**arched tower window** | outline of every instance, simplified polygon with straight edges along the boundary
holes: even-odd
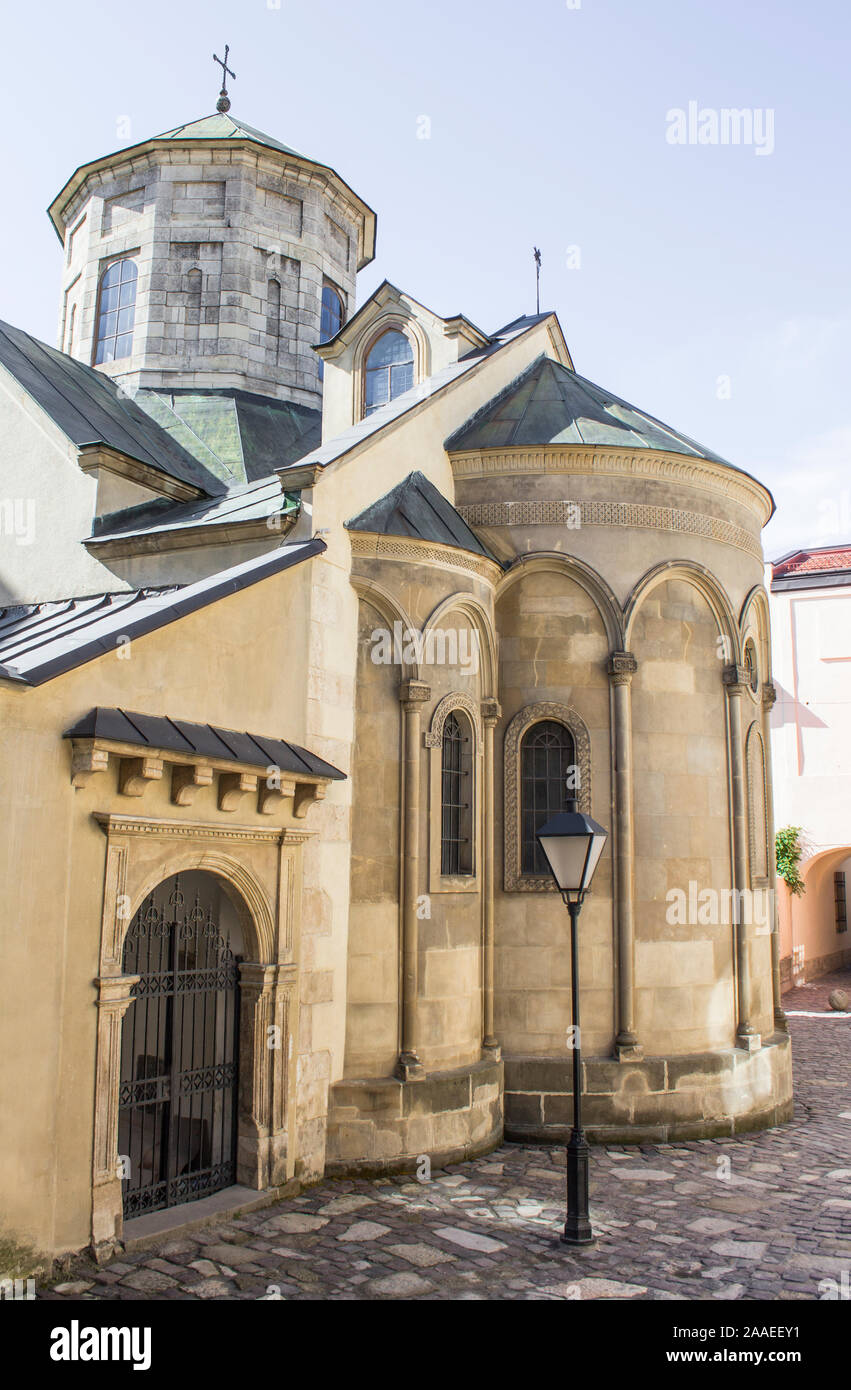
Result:
[[[341,296],[332,285],[323,285],[321,301],[320,343],[328,342],[337,334],[343,325],[344,317],[344,304]],[[320,358],[319,367],[319,380],[324,378],[324,363]]]
[[[564,809],[568,794],[567,779],[569,772],[576,764],[575,742],[571,733],[563,724],[554,720],[545,720],[532,725],[523,736],[521,747],[521,825],[521,874],[547,875],[548,865],[535,837],[537,831],[553,814]]]
[[[473,869],[473,742],[471,725],[462,711],[454,710],[448,714],[443,727],[441,774],[441,874],[446,875],[472,875]]]
[[[269,341],[269,349],[277,355],[277,350],[280,333],[281,298],[281,285],[277,279],[272,279],[268,282],[267,295],[267,322],[266,329]]]
[[[344,315],[344,308],[341,295],[331,285],[325,285],[322,290],[321,309],[320,343],[328,342],[337,334],[343,325]]]
[[[66,350],[69,355],[73,352],[76,315],[76,301],[72,306],[70,316]]]
[[[365,366],[364,415],[368,416],[380,407],[411,388],[414,382],[414,352],[410,341],[401,331],[390,329],[375,342],[368,355]]]
[[[137,267],[132,259],[126,258],[110,264],[101,277],[98,305],[97,329],[94,362],[100,364],[127,357],[131,354],[132,348],[137,282]]]

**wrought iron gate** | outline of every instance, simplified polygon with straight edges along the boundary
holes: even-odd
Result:
[[[193,906],[187,910],[178,875],[158,885],[131,922],[124,949],[124,972],[140,977],[123,1024],[119,1116],[119,1153],[122,1161],[124,1214],[126,1218],[202,1198],[235,1182],[236,1167],[238,1056],[238,961],[223,937],[211,904],[204,907],[197,891]]]

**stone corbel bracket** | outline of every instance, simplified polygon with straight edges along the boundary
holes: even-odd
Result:
[[[142,798],[149,783],[163,779],[166,769],[170,767],[170,801],[177,806],[186,807],[193,804],[199,791],[212,786],[217,779],[216,804],[220,812],[232,813],[242,806],[247,795],[255,799],[257,812],[267,816],[275,813],[282,804],[296,820],[304,820],[311,806],[325,797],[331,778],[299,773],[295,775],[271,766],[265,768],[203,757],[193,758],[165,749],[154,748],[140,752],[138,746],[97,738],[72,739],[71,780],[76,789],[85,787],[93,776],[107,772],[111,758],[117,766],[117,788],[120,796]]]

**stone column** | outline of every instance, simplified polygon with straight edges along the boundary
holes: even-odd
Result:
[[[112,1257],[123,1228],[121,1178],[119,1174],[118,1133],[118,1117],[121,1058],[122,1026],[124,1016],[133,999],[132,990],[141,978],[137,975],[118,975],[98,978],[95,982],[98,988],[98,1007],[93,1164],[92,1250],[99,1263]]]
[[[613,726],[616,832],[615,842],[614,887],[618,941],[618,1032],[615,1042],[615,1056],[623,1062],[643,1057],[643,1050],[635,1030],[634,947],[634,856],[631,682],[637,667],[636,659],[629,652],[613,652],[610,657],[608,670],[613,693]]]
[[[484,755],[482,811],[483,880],[483,1050],[494,1060],[499,1060],[500,1048],[494,1029],[494,931],[495,915],[494,894],[495,872],[494,769],[494,728],[501,715],[501,709],[496,699],[482,702],[481,710],[484,729]]]
[[[240,984],[239,1130],[237,1153],[237,1178],[240,1183],[260,1190],[287,1182],[289,1091],[289,1053],[292,1028],[291,1015],[297,972],[295,965],[271,965],[243,961],[239,966]]]
[[[421,739],[421,705],[431,697],[430,687],[418,681],[410,680],[401,683],[399,691],[403,709],[404,805],[403,811],[402,936],[402,1027],[401,1050],[397,1065],[397,1076],[404,1081],[424,1077],[424,1071],[417,1052],[418,930],[417,904],[419,877]]]
[[[762,688],[762,726],[764,757],[765,795],[770,836],[768,848],[770,886],[772,895],[772,923],[771,946],[773,1004],[775,1026],[779,1031],[788,1032],[788,1024],[781,1000],[779,920],[777,906],[777,888],[776,855],[774,838],[776,830],[774,818],[773,785],[770,733],[770,713],[777,699],[776,687],[772,681],[765,681]]]
[[[742,700],[750,676],[746,667],[732,663],[724,669],[723,678],[728,697],[730,781],[732,797],[734,902],[737,990],[737,1046],[753,1051],[760,1047],[762,1041],[750,1022],[750,1012],[752,1003],[748,926],[742,918],[742,896],[748,885],[748,841],[743,738],[742,733]]]

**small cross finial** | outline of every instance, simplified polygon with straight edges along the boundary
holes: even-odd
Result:
[[[538,247],[533,247],[533,252],[536,269],[536,312],[540,315],[540,278],[542,259],[541,251]]]
[[[235,73],[228,67],[227,63],[230,46],[226,45],[224,51],[224,59],[219,59],[214,52],[212,59],[222,67],[222,86],[216,106],[217,111],[221,113],[226,113],[230,108],[231,104],[227,94],[226,81],[228,75],[235,80]]]

